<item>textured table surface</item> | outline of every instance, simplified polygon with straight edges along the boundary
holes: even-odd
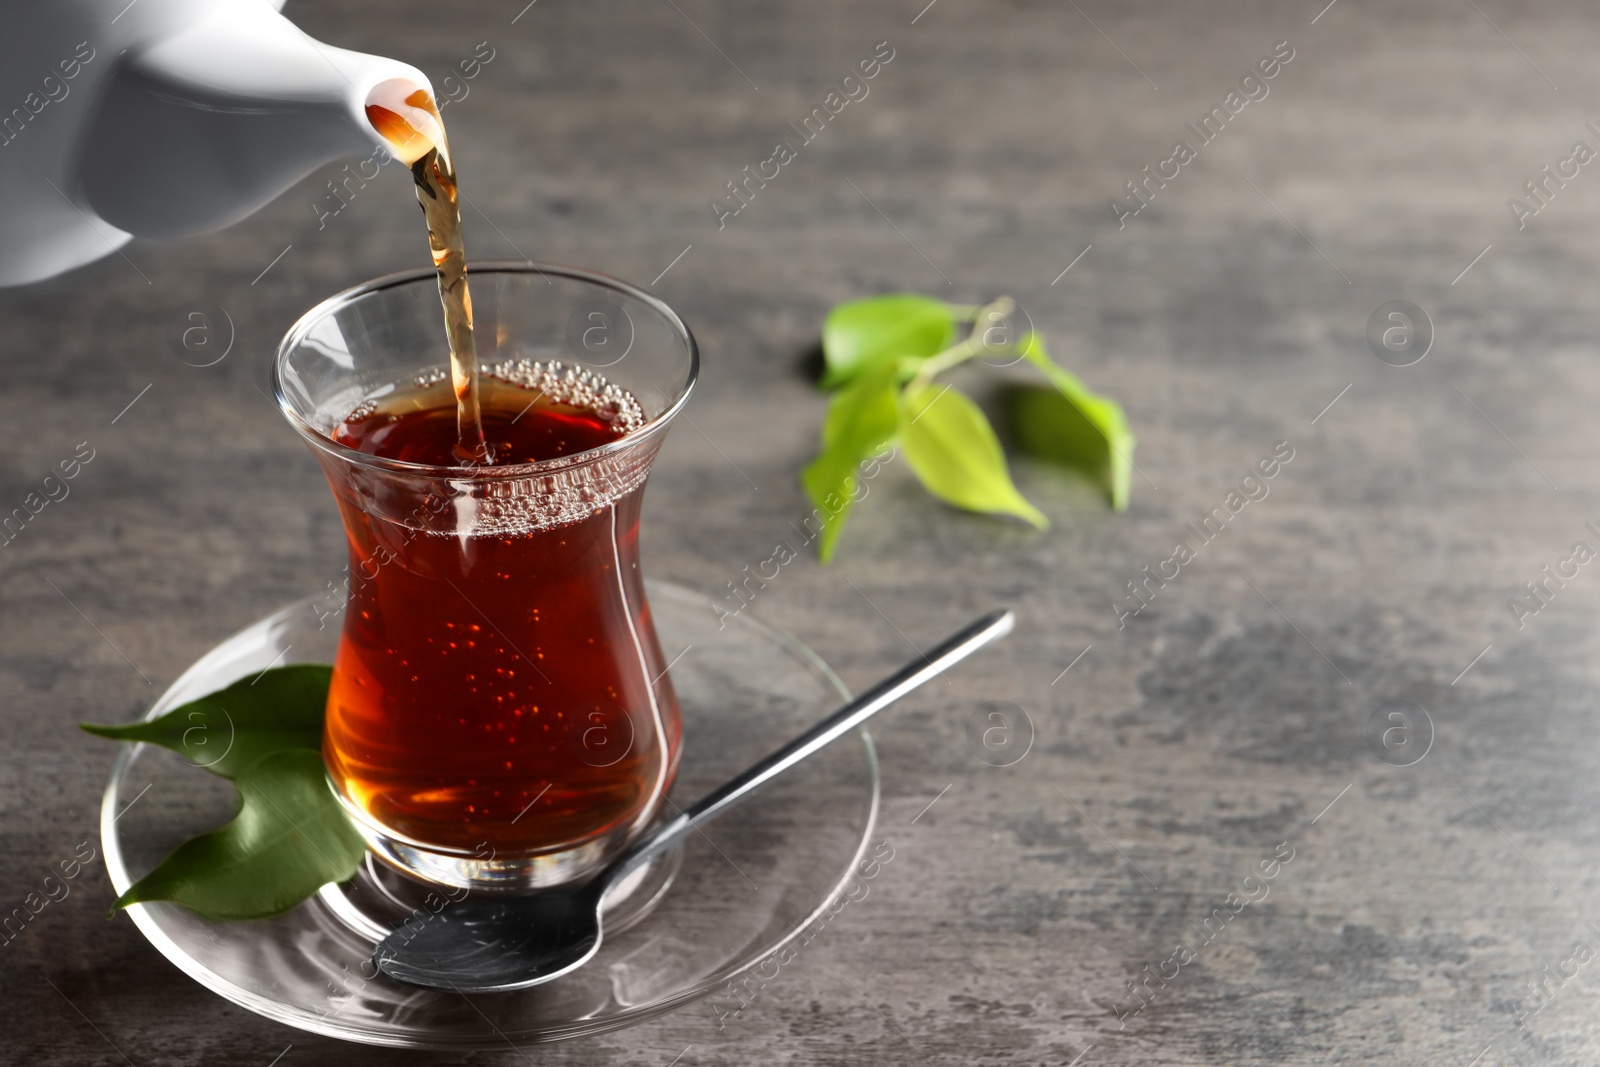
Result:
[[[847,297],[911,288],[970,302],[1009,292],[1081,376],[1124,402],[1139,439],[1131,509],[1116,516],[1072,473],[1019,461],[1018,484],[1052,519],[1048,533],[942,509],[891,464],[852,519],[835,566],[789,563],[749,609],[792,630],[859,685],[985,608],[1014,605],[1019,632],[875,725],[885,779],[880,834],[897,852],[872,889],[734,1019],[693,1008],[602,1038],[484,1055],[392,1054],[288,1030],[214,997],[166,962],[124,918],[103,918],[112,892],[97,861],[0,949],[0,1060],[17,1063],[1083,1064],[1591,1064],[1600,1058],[1600,978],[1584,966],[1600,944],[1599,571],[1573,543],[1600,548],[1596,429],[1600,179],[1576,163],[1535,202],[1522,189],[1597,135],[1596,12],[1576,2],[1295,0],[1255,3],[972,2],[812,3],[332,0],[288,9],[321,39],[405,58],[439,78],[486,40],[495,55],[447,112],[467,193],[472,253],[581,263],[647,284],[682,311],[704,348],[704,378],[647,495],[647,570],[713,592],[790,541],[809,508],[796,484],[824,407],[802,371],[825,310]],[[66,278],[1,294],[0,511],[16,506],[85,441],[93,461],[0,552],[0,911],[22,905],[50,868],[97,838],[96,807],[113,752],[73,724],[130,718],[219,637],[337,575],[343,542],[320,472],[264,396],[271,347],[298,312],[339,287],[424,260],[418,217],[402,174],[371,183],[318,228],[331,166],[231,231],[176,244],[141,243]],[[721,230],[710,204],[883,41],[894,55],[869,88]],[[1392,299],[1420,305],[1436,335],[1421,362],[1393,367],[1368,345],[1368,317]],[[189,367],[170,351],[193,310],[218,307],[232,319],[233,347],[215,366]],[[1292,56],[1209,144],[1190,130],[1281,42]],[[1293,455],[1210,542],[1191,531],[1276,447]],[[1121,228],[1112,200],[1184,140],[1196,153]],[[1124,584],[1158,570],[1181,538],[1199,547],[1135,617]],[[1018,735],[1006,760],[973,740],[995,708],[1009,708]],[[1519,230],[1508,197],[1540,208]]]

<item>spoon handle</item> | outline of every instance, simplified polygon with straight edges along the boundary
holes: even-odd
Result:
[[[656,832],[635,845],[614,866],[618,874],[659,851],[798,762],[809,757],[889,705],[989,643],[1011,632],[1016,621],[1012,611],[1001,609],[985,615],[854,699],[789,743],[686,808]]]

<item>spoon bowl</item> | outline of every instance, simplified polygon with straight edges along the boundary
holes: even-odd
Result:
[[[379,968],[390,977],[410,984],[468,992],[493,992],[514,990],[553,980],[583,965],[599,951],[602,937],[601,902],[610,880],[602,876],[575,888],[554,888],[531,895],[485,901],[467,901],[439,912],[414,931],[396,930],[383,942],[374,958]]]

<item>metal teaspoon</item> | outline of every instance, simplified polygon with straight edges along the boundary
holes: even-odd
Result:
[[[397,929],[377,945],[372,959],[381,972],[404,983],[457,992],[515,991],[551,981],[581,966],[597,953],[602,939],[601,901],[609,887],[692,830],[753,793],[761,785],[830,744],[884,708],[990,642],[1011,632],[1016,619],[1008,609],[987,614],[848,703],[789,743],[691,805],[653,833],[628,848],[613,863],[583,885],[545,890],[526,896],[466,902],[440,911],[415,933]]]

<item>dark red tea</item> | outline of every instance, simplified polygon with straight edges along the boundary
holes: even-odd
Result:
[[[365,498],[355,475],[334,482],[351,543],[351,589],[327,710],[324,757],[343,793],[392,834],[470,855],[532,855],[565,851],[644,818],[677,771],[679,713],[649,616],[636,558],[644,464],[580,463],[543,481],[509,476],[504,467],[574,456],[620,439],[645,421],[633,397],[595,377],[524,362],[490,369],[480,379],[481,420],[493,464],[464,473],[470,481],[491,483],[486,491],[441,497],[436,479],[413,500]],[[448,379],[407,386],[353,411],[332,437],[369,455],[433,466],[458,466],[458,407]]]

